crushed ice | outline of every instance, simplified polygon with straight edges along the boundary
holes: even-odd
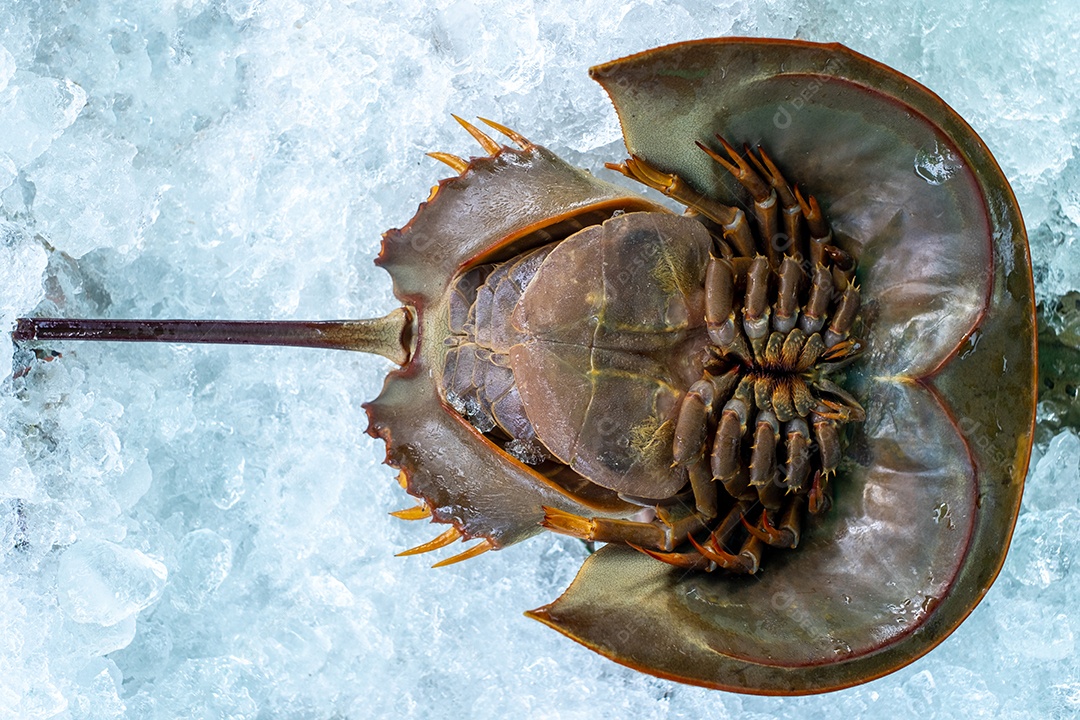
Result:
[[[363,435],[362,401],[375,397],[389,365],[377,359],[308,350],[67,344],[53,354],[15,353],[5,331],[0,346],[0,717],[37,718],[480,716],[618,717],[1065,717],[1080,714],[1076,556],[1080,548],[1079,444],[1073,426],[1045,423],[1008,562],[986,600],[947,642],[914,665],[868,685],[810,699],[741,697],[668,683],[621,668],[520,615],[558,596],[586,555],[581,543],[546,536],[439,571],[393,554],[438,534],[428,523],[402,524],[385,513],[406,504],[379,443]],[[381,230],[404,224],[442,171],[424,152],[478,153],[448,114],[491,116],[605,178],[604,162],[623,159],[617,119],[587,66],[668,42],[727,33],[839,41],[916,77],[954,106],[983,137],[1013,183],[1030,230],[1039,298],[1046,305],[1080,288],[1080,87],[1075,83],[1080,18],[1069,3],[929,2],[899,14],[893,0],[802,2],[575,2],[218,0],[50,2],[0,3],[0,308],[6,329],[21,315],[328,319],[378,316],[393,306],[388,278],[372,264]],[[947,181],[950,160],[931,148],[912,168],[932,182]]]

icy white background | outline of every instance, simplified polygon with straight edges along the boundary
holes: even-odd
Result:
[[[387,277],[372,265],[382,230],[404,224],[445,168],[422,155],[428,150],[477,153],[448,113],[496,118],[593,171],[623,155],[615,115],[585,72],[589,65],[672,41],[728,34],[838,41],[904,71],[935,90],[981,133],[1015,187],[1031,233],[1040,300],[1080,287],[1076,242],[1080,213],[1080,18],[1071,2],[836,0],[482,2],[235,0],[14,2],[0,2],[0,314],[0,685],[0,718],[23,718],[724,717],[1067,717],[1080,713],[1079,574],[1070,562],[1080,546],[1080,440],[1069,430],[1038,446],[1012,551],[995,588],[965,624],[931,655],[880,681],[826,696],[796,699],[742,697],[664,682],[617,666],[520,614],[558,596],[585,557],[580,543],[548,536],[441,571],[392,554],[435,535],[427,523],[402,523],[385,513],[409,504],[382,459],[382,446],[364,435],[360,403],[375,396],[390,365],[380,359],[313,350],[66,344],[52,363],[13,351],[6,333],[17,315],[311,319],[370,317],[393,307]]]

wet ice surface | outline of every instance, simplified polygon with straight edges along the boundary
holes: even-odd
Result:
[[[378,359],[311,350],[67,344],[53,361],[13,352],[5,331],[0,342],[0,556],[0,718],[473,716],[624,717],[1062,717],[1080,713],[1080,623],[1071,611],[1080,586],[1071,560],[1080,545],[1080,440],[1068,428],[1037,448],[1012,551],[995,588],[964,625],[931,655],[882,680],[828,696],[794,699],[744,697],[677,685],[620,668],[520,614],[559,595],[586,555],[579,542],[547,536],[443,570],[392,555],[436,534],[426,523],[401,523],[385,513],[409,504],[364,428],[360,403],[375,396],[389,364]],[[594,63],[677,40],[731,33],[839,41],[910,74],[938,92],[980,132],[1013,184],[1029,226],[1040,300],[1051,300],[1080,285],[1077,239],[1080,211],[1077,15],[1069,3],[954,3],[736,2],[413,3],[245,1],[102,2],[0,4],[0,307],[6,329],[17,315],[327,319],[378,315],[393,307],[387,276],[372,266],[381,230],[404,224],[445,168],[423,156],[427,150],[476,153],[448,113],[496,118],[595,172],[623,154],[614,112],[584,70]],[[926,157],[923,169],[933,177],[948,169],[945,158]]]

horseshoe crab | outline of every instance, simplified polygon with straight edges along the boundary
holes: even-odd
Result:
[[[378,263],[390,273],[402,308],[379,320],[311,323],[22,319],[16,340],[92,339],[284,344],[375,351],[399,363],[367,410],[370,434],[383,439],[403,487],[421,503],[394,515],[449,525],[435,540],[401,554],[417,554],[475,538],[476,544],[436,565],[464,560],[550,529],[607,544],[589,558],[563,597],[528,614],[619,663],[666,678],[720,689],[777,694],[822,692],[873,679],[913,661],[945,638],[983,597],[1001,567],[1022,493],[1034,422],[1035,333],[1031,265],[1020,211],[1001,171],[975,132],[938,97],[909,78],[839,45],[728,38],[670,45],[591,69],[616,106],[630,158],[611,167],[685,205],[686,214],[574,168],[513,130],[485,120],[517,145],[507,148],[463,121],[487,154],[470,159],[432,152],[458,174],[439,183],[406,226],[386,232]]]

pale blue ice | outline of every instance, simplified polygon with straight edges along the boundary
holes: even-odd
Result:
[[[0,718],[483,718],[1066,717],[1080,714],[1079,571],[1070,564],[1080,547],[1080,441],[1074,431],[1042,428],[1010,557],[995,587],[962,627],[930,655],[886,678],[842,692],[800,699],[746,697],[683,686],[619,667],[521,614],[555,598],[570,582],[586,553],[576,540],[546,536],[445,569],[393,554],[432,538],[433,528],[386,515],[410,503],[382,462],[383,446],[365,435],[361,403],[376,396],[389,362],[347,353],[293,349],[63,344],[52,362],[13,350],[6,331],[23,315],[317,319],[373,317],[394,307],[387,275],[373,266],[381,231],[404,224],[446,168],[424,156],[426,151],[477,152],[450,115],[493,117],[596,173],[624,155],[614,111],[585,71],[590,65],[672,41],[729,34],[839,41],[911,75],[940,94],[983,136],[1015,188],[1031,237],[1039,299],[1049,303],[1080,285],[1077,239],[1080,222],[1080,16],[1071,0],[1036,2],[861,0],[517,1],[86,0],[78,2],[0,2],[0,314],[0,669]]]

